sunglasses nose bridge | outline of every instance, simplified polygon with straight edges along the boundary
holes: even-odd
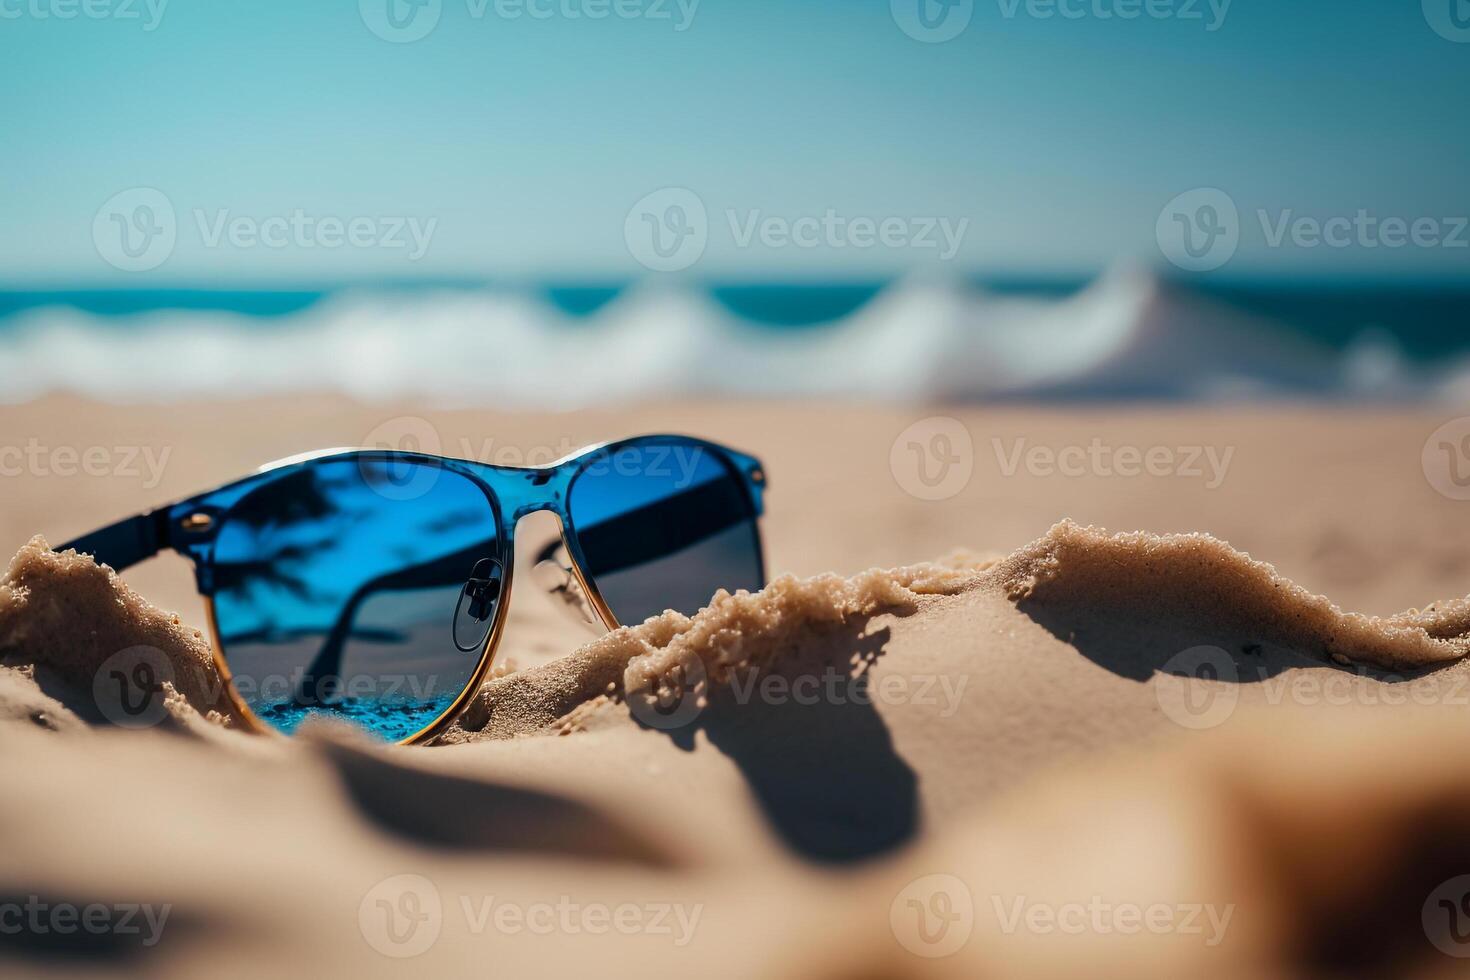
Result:
[[[562,501],[559,494],[552,498],[521,502],[511,511],[511,523],[517,523],[524,518],[533,514],[543,512],[551,512],[561,519],[563,515]]]
[[[564,519],[566,492],[573,472],[562,465],[537,468],[484,467],[479,474],[494,494],[507,524],[512,527],[525,517],[543,511],[552,512]]]

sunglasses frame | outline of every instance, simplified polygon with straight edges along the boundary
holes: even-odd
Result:
[[[601,458],[609,460],[621,450],[642,447],[690,447],[709,454],[724,466],[746,491],[753,520],[764,514],[765,469],[758,458],[719,444],[684,435],[655,434],[589,445],[545,466],[510,466],[431,454],[369,448],[333,448],[299,454],[262,465],[255,474],[99,529],[56,548],[91,554],[118,572],[169,547],[193,562],[197,589],[204,603],[214,662],[234,712],[255,732],[273,734],[276,730],[257,717],[238,694],[225,656],[214,604],[213,549],[217,533],[230,508],[253,490],[323,461],[338,459],[420,464],[459,474],[475,483],[485,494],[496,523],[499,554],[492,555],[501,565],[501,583],[493,621],[474,671],[455,700],[428,725],[395,744],[418,744],[433,739],[447,728],[479,690],[494,661],[507,619],[514,575],[515,528],[522,517],[546,510],[557,517],[561,541],[571,561],[571,573],[603,626],[610,631],[621,626],[590,574],[567,503],[576,478]],[[762,536],[757,532],[755,542],[762,583],[767,579]]]

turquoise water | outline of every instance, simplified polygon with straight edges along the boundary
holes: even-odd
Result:
[[[1392,338],[1408,356],[1425,360],[1470,349],[1470,284],[1295,283],[1211,280],[1175,284],[1183,291],[1266,319],[1285,335],[1297,335],[1343,349],[1366,327]],[[23,314],[43,308],[71,308],[124,331],[159,311],[230,312],[258,322],[262,328],[291,326],[293,317],[328,299],[350,292],[381,292],[386,299],[437,290],[469,291],[507,289],[529,293],[570,317],[593,317],[632,284],[625,282],[555,282],[509,287],[481,281],[438,280],[408,283],[340,284],[303,288],[181,288],[0,290],[0,334],[23,318]],[[738,318],[779,331],[837,325],[860,310],[892,282],[875,280],[843,282],[738,282],[701,284],[696,288]],[[1064,298],[1086,287],[1088,279],[970,278],[968,285],[992,295]]]
[[[420,731],[451,706],[455,696],[452,692],[426,699],[394,698],[345,698],[329,707],[302,707],[291,699],[258,703],[251,706],[261,720],[287,734],[292,734],[311,717],[320,717],[349,722],[387,740],[398,741]]]

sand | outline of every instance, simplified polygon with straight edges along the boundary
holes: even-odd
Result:
[[[1437,494],[1420,465],[1421,444],[1443,419],[1412,413],[941,410],[924,414],[821,406],[659,405],[573,418],[433,414],[433,428],[452,450],[462,432],[504,432],[518,450],[601,425],[586,437],[674,427],[761,453],[772,476],[766,532],[774,580],[761,595],[721,596],[695,618],[670,614],[598,639],[576,628],[531,589],[517,588],[506,653],[519,669],[491,679],[437,747],[385,748],[343,726],[315,724],[295,740],[246,735],[225,711],[179,563],[160,560],[120,576],[41,544],[248,470],[244,457],[285,455],[288,403],[113,411],[56,400],[5,410],[15,432],[86,432],[86,444],[113,446],[144,432],[177,461],[156,488],[122,491],[117,479],[15,479],[3,524],[15,554],[0,589],[0,930],[22,913],[40,918],[0,941],[0,969],[13,974],[283,975],[724,976],[750,977],[1451,975],[1469,950],[1450,916],[1470,893],[1470,690],[1461,503]],[[1228,475],[1212,490],[1190,476],[1001,474],[986,432],[1035,444],[1235,447]],[[927,414],[956,416],[974,434],[973,479],[951,499],[922,500],[889,465],[894,437]],[[114,725],[93,684],[107,658],[133,645],[157,649],[167,711],[139,731]],[[291,439],[352,444],[395,415],[326,401],[298,421]],[[66,906],[138,927],[63,932]]]

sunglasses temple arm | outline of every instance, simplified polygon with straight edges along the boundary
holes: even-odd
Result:
[[[595,634],[600,634],[603,630],[595,610],[583,591],[573,570],[557,558],[557,552],[563,548],[563,541],[558,538],[552,540],[534,556],[531,573],[534,580],[565,616]]]
[[[69,550],[91,555],[98,564],[110,566],[114,571],[121,571],[157,554],[163,548],[169,546],[169,508],[165,507],[133,516],[88,533],[53,549],[59,552]]]

